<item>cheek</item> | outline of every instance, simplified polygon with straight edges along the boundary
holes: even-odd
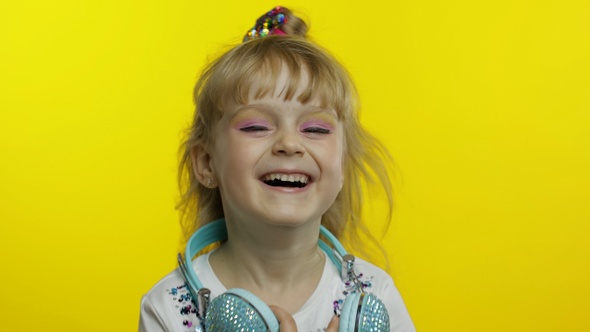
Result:
[[[342,140],[337,139],[325,145],[319,155],[323,156],[324,164],[330,171],[336,177],[340,178],[343,171],[345,153],[344,152],[344,145]]]
[[[244,138],[235,136],[230,133],[219,140],[215,147],[214,156],[214,164],[219,175],[224,177],[229,180],[231,179],[235,180],[243,177],[244,172],[251,172],[253,168],[260,149],[259,144],[255,144],[250,141],[244,140]]]
[[[346,160],[346,143],[345,141],[342,137],[339,141],[339,147],[335,157],[338,161],[337,161],[339,188],[342,189],[344,180],[344,176]]]
[[[336,158],[340,160],[341,165],[343,165],[346,153],[346,141],[344,135],[341,130],[341,133],[339,134],[335,144],[336,148],[334,150],[334,154],[338,156]]]

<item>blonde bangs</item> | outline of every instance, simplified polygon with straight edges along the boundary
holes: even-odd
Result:
[[[217,70],[210,78],[210,85],[216,88],[208,96],[217,96],[214,102],[219,110],[223,109],[224,104],[228,101],[243,105],[247,104],[251,95],[256,99],[264,97],[275,92],[277,82],[284,65],[288,71],[289,79],[283,89],[282,94],[285,100],[290,100],[294,98],[303,104],[317,100],[322,108],[334,109],[341,120],[350,117],[356,105],[356,91],[345,70],[323,50],[299,37],[271,36],[263,39],[254,40],[241,45],[229,52],[216,63]],[[302,79],[308,80],[303,90],[296,96]]]

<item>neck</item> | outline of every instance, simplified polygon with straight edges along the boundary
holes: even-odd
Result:
[[[257,225],[253,227],[246,223],[232,223],[230,220],[227,224],[228,230],[228,241],[211,255],[210,262],[215,273],[223,285],[227,288],[243,288],[253,293],[269,304],[277,304],[294,313],[313,292],[322,275],[326,257],[317,245],[319,230],[319,222],[292,227],[269,225]],[[286,296],[290,297],[288,306],[284,305]],[[294,297],[301,297],[300,301],[293,301]]]

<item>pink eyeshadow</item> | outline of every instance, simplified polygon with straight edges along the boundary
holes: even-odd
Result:
[[[323,121],[310,121],[305,123],[301,126],[304,128],[313,127],[318,127],[326,129],[331,131],[335,128],[332,125],[327,122]]]
[[[244,120],[246,121],[241,121],[236,124],[235,127],[239,129],[242,128],[253,126],[269,126],[269,123],[265,121],[257,120]]]

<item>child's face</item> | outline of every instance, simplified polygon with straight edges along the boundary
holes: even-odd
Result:
[[[320,108],[318,101],[302,104],[294,98],[288,101],[283,100],[282,90],[289,77],[288,70],[283,70],[276,85],[275,91],[262,98],[254,99],[256,87],[251,88],[252,93],[246,105],[226,105],[222,118],[215,129],[214,147],[211,152],[211,165],[221,193],[225,218],[229,220],[242,221],[248,220],[261,221],[272,224],[296,226],[308,222],[319,221],[321,217],[333,203],[342,186],[343,176],[343,130],[335,110]],[[309,82],[304,76],[300,81],[299,91]]]

